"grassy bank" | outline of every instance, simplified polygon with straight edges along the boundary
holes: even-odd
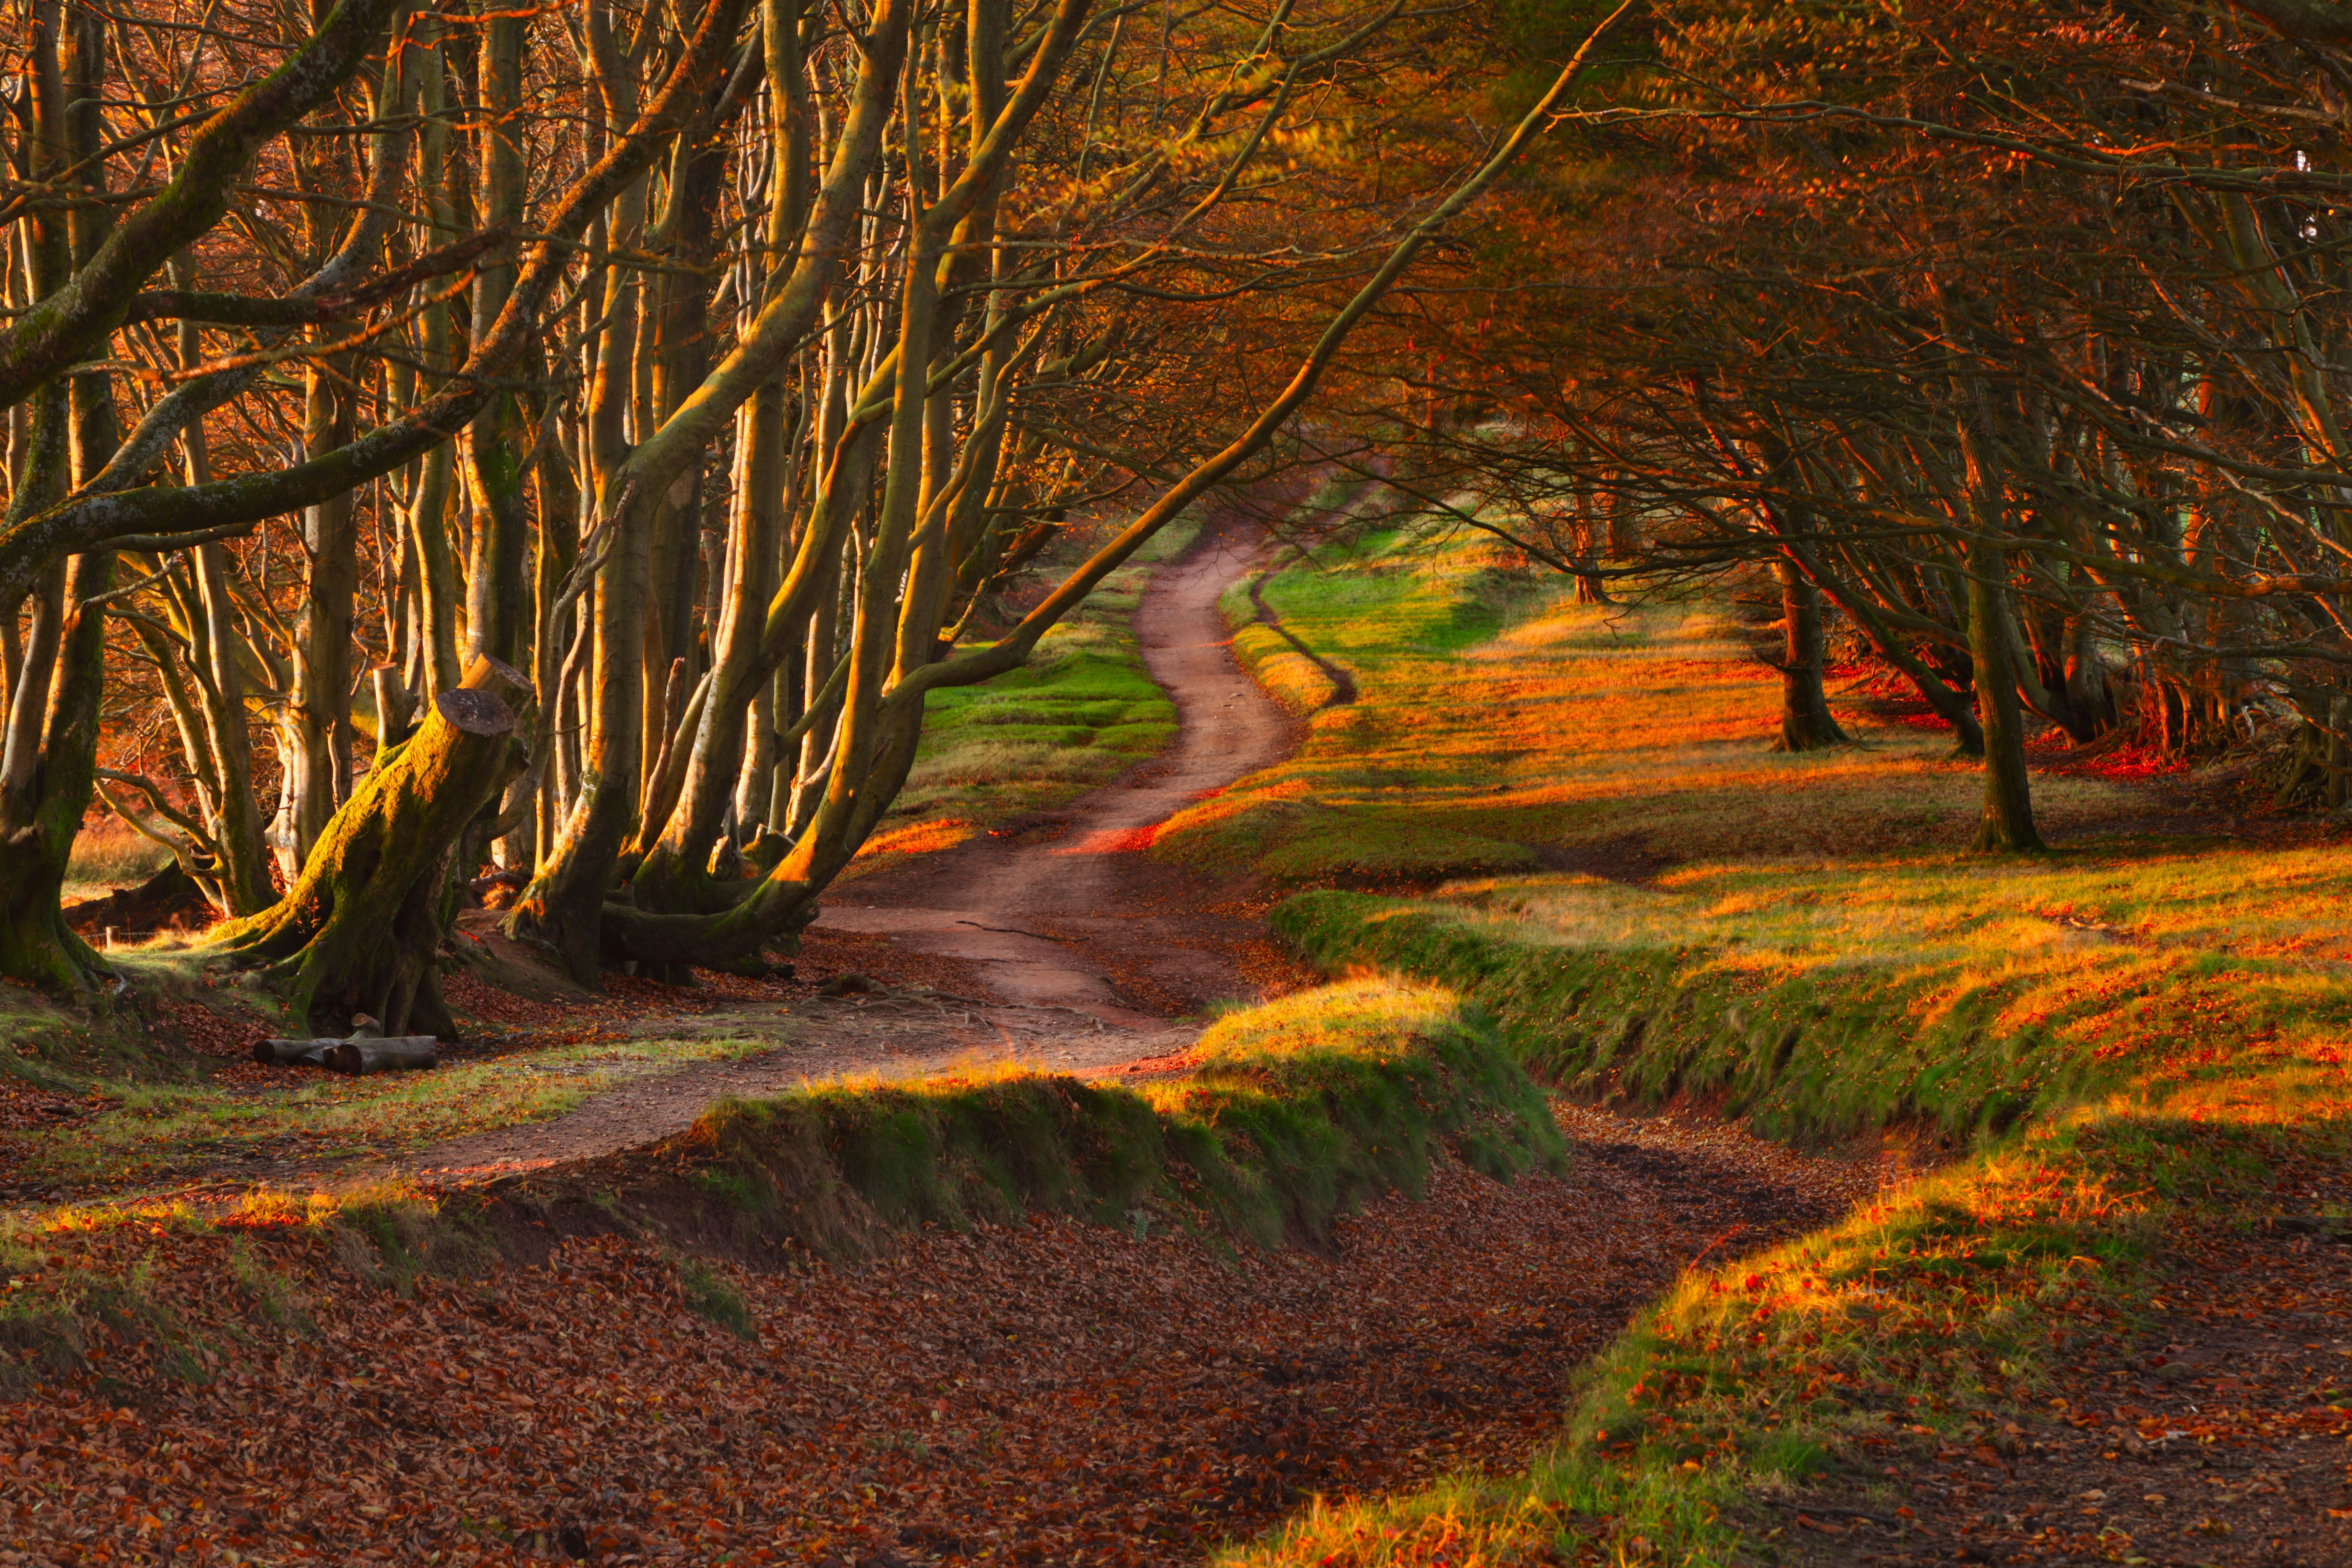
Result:
[[[2335,847],[2257,851],[2220,844],[2162,842],[2108,845],[2049,859],[1990,862],[1951,858],[1688,866],[1636,887],[1579,877],[1457,882],[1441,900],[1395,900],[1335,892],[1297,897],[1276,912],[1276,927],[1327,968],[1377,965],[1449,984],[1498,1014],[1522,1061],[1575,1091],[1659,1101],[1679,1093],[1714,1099],[1771,1137],[1826,1138],[1906,1123],[1968,1142],[2119,1091],[2146,1101],[2216,1092],[2248,1076],[2321,1085],[2336,1080],[2352,1027],[2352,972],[2335,958],[2352,872]]]
[[[1029,1209],[1065,1213],[1127,1229],[1170,1222],[1265,1247],[1328,1239],[1333,1220],[1391,1188],[1417,1195],[1433,1159],[1448,1154],[1504,1180],[1527,1168],[1558,1169],[1563,1147],[1542,1098],[1486,1022],[1440,988],[1365,979],[1297,995],[1222,1019],[1188,1055],[1184,1076],[1130,1089],[1005,1069],[895,1085],[848,1085],[717,1106],[660,1157],[720,1205],[692,1205],[711,1239],[734,1245],[778,1236],[823,1253],[857,1253],[895,1227],[1005,1221]]]
[[[138,1289],[120,1269],[122,1236],[208,1237],[254,1227],[306,1229],[364,1277],[393,1284],[431,1268],[474,1268],[499,1253],[543,1247],[546,1232],[624,1232],[706,1256],[772,1255],[778,1245],[832,1258],[870,1255],[908,1227],[1010,1221],[1031,1210],[1068,1214],[1136,1233],[1171,1225],[1244,1247],[1325,1242],[1336,1219],[1391,1189],[1420,1194],[1434,1159],[1456,1157],[1496,1177],[1562,1167],[1562,1142],[1543,1099],[1488,1024],[1440,988],[1362,979],[1226,1016],[1198,1043],[1183,1077],[1127,1088],[1009,1070],[892,1084],[839,1084],[716,1106],[688,1133],[551,1178],[519,1178],[447,1198],[384,1188],[332,1195],[257,1193],[227,1211],[199,1212],[184,1205],[69,1207],[20,1218],[0,1235],[0,1263],[20,1278],[6,1298],[0,1347],[14,1345],[25,1377],[83,1343],[101,1318],[132,1333],[173,1334],[165,1302],[126,1320],[119,1298]],[[404,1093],[375,1094],[363,1108],[372,1136],[400,1128]],[[725,1297],[709,1287],[706,1305],[724,1318]]]
[[[2146,805],[2124,784],[2038,776],[2037,808],[2074,844],[2053,856],[2001,862],[1954,855],[1979,783],[1933,733],[1842,712],[1857,746],[1800,759],[1767,752],[1775,684],[1701,604],[1580,608],[1477,545],[1421,545],[1399,532],[1263,587],[1293,634],[1356,675],[1360,701],[1317,714],[1301,756],[1196,810],[1162,845],[1177,856],[1248,856],[1282,882],[1427,890],[1421,898],[1308,891],[1277,909],[1275,925],[1329,972],[1388,973],[1441,986],[1494,1014],[1517,1058],[1571,1091],[1649,1104],[1680,1096],[1800,1142],[1892,1130],[1955,1157],[1838,1224],[1768,1252],[1695,1268],[1582,1370],[1560,1439],[1517,1476],[1461,1478],[1422,1492],[1314,1509],[1227,1562],[1280,1564],[1771,1562],[1792,1496],[1897,1514],[1894,1480],[1943,1454],[2140,1442],[2118,1416],[2050,1406],[2051,1383],[2095,1341],[2161,1319],[2168,1240],[2310,1200],[2281,1185],[2352,1151],[2352,977],[2336,914],[2352,884],[2337,849],[2256,850],[2227,841],[2095,836]]]
[[[2129,1329],[2163,1308],[2161,1276],[2142,1267],[2167,1236],[2278,1210],[2284,1173],[2352,1153],[2346,1057],[2352,1042],[2352,973],[2323,958],[2344,874],[2332,856],[2185,847],[1992,866],[1955,863],[1688,870],[1644,890],[1567,879],[1464,886],[1465,906],[1328,892],[1293,899],[1275,921],[1318,961],[1434,980],[1497,1011],[1515,1055],[1575,1090],[1650,1102],[1688,1093],[1780,1136],[1808,1139],[1924,1122],[1964,1147],[1959,1162],[1798,1243],[1690,1275],[1585,1370],[1563,1442],[1507,1483],[1465,1479],[1421,1495],[1312,1515],[1237,1561],[1400,1562],[1569,1552],[1717,1564],[1771,1556],[1752,1503],[1818,1477],[1866,1489],[1884,1466],[1906,1473],[1948,1447],[2042,1444],[2105,1422],[2043,1408],[2046,1376],[2086,1334]],[[1776,898],[1744,898],[1769,874]]]
[[[1905,1512],[1895,1481],[1958,1449],[2021,1455],[2070,1443],[2113,1450],[2139,1441],[2137,1423],[2044,1401],[2052,1373],[2105,1335],[2131,1331],[2164,1310],[2161,1278],[2143,1268],[2168,1231],[2210,1217],[2214,1205],[2266,1194],[2262,1173],[2279,1154],[2275,1131],[2168,1112],[2110,1108],[2060,1126],[2042,1127],[1796,1242],[1721,1267],[1691,1271],[1580,1372],[1560,1439],[1516,1477],[1460,1477],[1418,1493],[1312,1510],[1270,1539],[1225,1554],[1225,1563],[1663,1563],[1712,1565],[1778,1561],[1776,1539],[1793,1514],[1764,1505],[1811,1496],[1894,1517]],[[2301,1152],[2340,1158],[2347,1142],[2343,1101],[2307,1107],[2294,1136]]]

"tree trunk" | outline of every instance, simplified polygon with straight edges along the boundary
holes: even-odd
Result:
[[[105,591],[112,569],[110,552],[74,557],[60,595],[61,634],[55,639],[57,680],[47,693],[46,723],[37,734],[38,754],[29,761],[16,755],[0,781],[0,975],[57,994],[92,999],[107,964],[67,925],[62,914],[61,891],[70,851],[94,790],[103,684],[103,606],[80,607],[82,601]]]
[[[1979,714],[1984,738],[1984,802],[1974,848],[1980,852],[2009,853],[2045,849],[2036,829],[2032,814],[2030,779],[2023,749],[2024,723],[2013,670],[2000,585],[1993,574],[2002,569],[2001,552],[1992,544],[1979,543],[1970,548],[1967,598]]]
[[[310,573],[295,647],[293,695],[283,721],[291,767],[283,787],[283,868],[290,879],[304,863],[349,790],[352,766],[351,718],[352,626],[359,570],[354,496],[348,492],[303,510],[302,541]],[[305,456],[314,458],[347,444],[352,426],[349,399],[342,389],[348,363],[340,359],[307,376],[304,440]]]
[[[1790,562],[1785,559],[1775,562],[1775,573],[1783,593],[1784,653],[1780,666],[1783,689],[1783,710],[1777,751],[1798,752],[1819,750],[1848,742],[1828,708],[1823,682],[1822,602],[1820,588]]]
[[[439,991],[439,950],[454,904],[453,861],[464,836],[519,765],[515,716],[505,697],[526,688],[513,669],[486,658],[477,661],[459,688],[437,695],[416,735],[374,768],[320,837],[294,887],[271,910],[224,926],[211,944],[243,967],[257,968],[293,1019],[358,1011],[378,1018],[388,1035],[426,1031],[448,1038],[457,1034]]]

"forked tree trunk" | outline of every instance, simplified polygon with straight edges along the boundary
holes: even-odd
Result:
[[[1783,597],[1784,649],[1780,667],[1783,686],[1783,709],[1780,737],[1773,749],[1791,752],[1811,752],[1847,742],[1847,738],[1828,708],[1823,682],[1822,596],[1817,585],[1790,562],[1783,558],[1774,563]]]
[[[439,990],[439,949],[455,905],[453,861],[472,826],[520,764],[517,718],[504,696],[525,689],[520,675],[496,659],[479,658],[458,688],[435,697],[422,727],[392,757],[380,761],[323,833],[295,885],[273,909],[224,927],[212,944],[244,967],[256,968],[298,1024],[318,1013],[366,1013],[380,1020],[385,1035],[429,1034],[454,1038],[457,1031]]]

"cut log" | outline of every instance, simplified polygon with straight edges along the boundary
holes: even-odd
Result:
[[[321,1053],[322,1063],[329,1070],[352,1077],[391,1071],[430,1069],[438,1065],[436,1039],[430,1036],[351,1040],[332,1045]]]
[[[273,1038],[257,1041],[253,1049],[254,1059],[268,1065],[309,1065],[352,1077],[388,1071],[428,1069],[437,1066],[437,1041],[431,1036],[384,1037],[370,1034],[350,1038]]]

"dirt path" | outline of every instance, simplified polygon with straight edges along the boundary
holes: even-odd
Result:
[[[647,1037],[766,1041],[754,1053],[675,1068],[654,1061],[590,1058],[554,1068],[515,1059],[509,1071],[594,1075],[608,1084],[565,1115],[446,1142],[364,1163],[247,1154],[205,1174],[277,1183],[402,1177],[434,1184],[474,1182],[594,1157],[684,1131],[716,1100],[784,1092],[815,1080],[915,1078],[968,1064],[1014,1062],[1093,1077],[1147,1075],[1193,1042],[1199,1025],[1178,1022],[1213,998],[1258,996],[1247,972],[1277,967],[1253,911],[1213,885],[1143,855],[1155,827],[1192,801],[1279,759],[1292,743],[1291,721],[1234,664],[1215,600],[1249,569],[1251,543],[1227,535],[1205,539],[1156,575],[1137,613],[1138,636],[1150,673],[1172,695],[1180,727],[1169,749],[1144,767],[1020,834],[987,837],[855,885],[843,901],[829,903],[809,942],[814,977],[856,968],[894,988],[892,994],[822,998],[803,984],[773,999],[734,998],[638,1018],[626,1032]],[[907,994],[907,976],[943,973],[957,977],[957,995]]]
[[[1248,567],[1252,546],[1230,533],[1209,536],[1156,575],[1135,617],[1147,669],[1175,702],[1180,727],[1171,748],[1145,767],[1020,834],[984,836],[906,868],[855,883],[827,903],[818,929],[886,935],[903,948],[961,962],[1007,1001],[1076,1009],[1123,1027],[1159,1028],[1166,1015],[1192,1011],[1213,998],[1256,998],[1238,952],[1258,936],[1256,924],[1214,887],[1145,856],[1155,828],[1193,801],[1281,759],[1293,744],[1295,724],[1235,664],[1215,601]]]

